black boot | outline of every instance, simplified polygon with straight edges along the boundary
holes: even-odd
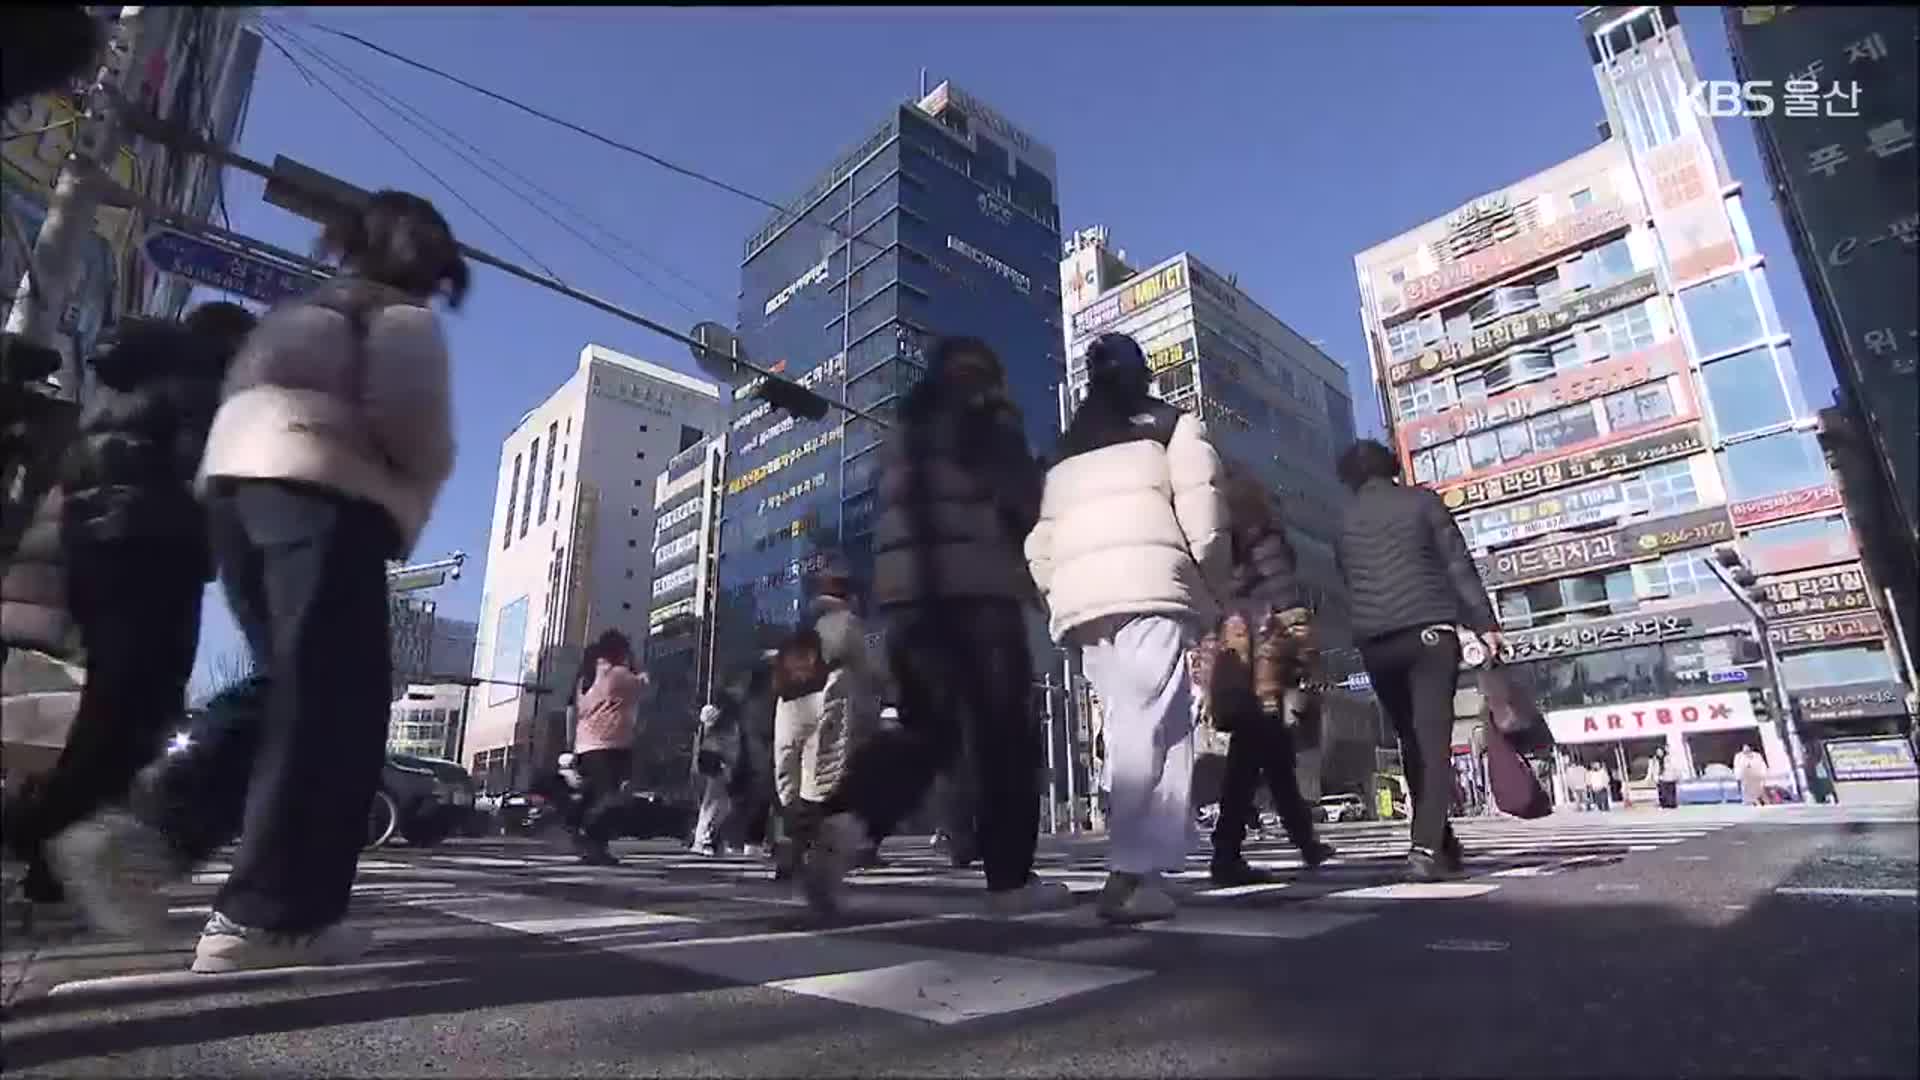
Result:
[[[1223,856],[1216,854],[1210,867],[1210,879],[1213,884],[1224,887],[1267,884],[1274,880],[1272,875],[1249,864],[1239,855]]]
[[[1445,853],[1437,854],[1428,849],[1414,847],[1408,857],[1410,875],[1415,881],[1431,883],[1450,880],[1463,876],[1462,868]]]
[[[1298,845],[1304,866],[1308,869],[1315,869],[1335,856],[1338,852],[1333,846],[1317,839],[1309,839],[1306,843]]]

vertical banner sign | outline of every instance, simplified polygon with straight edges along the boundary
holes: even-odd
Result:
[[[1911,6],[1804,6],[1728,9],[1729,35],[1741,79],[1771,80],[1776,88],[1796,79],[1816,83],[1825,96],[1815,111],[1786,105],[1755,121],[1764,160],[1799,243],[1799,266],[1819,310],[1827,347],[1864,418],[1878,457],[1886,464],[1906,536],[1920,529],[1920,391],[1916,385],[1917,325],[1916,225],[1920,222],[1920,151],[1913,142],[1920,127],[1920,56],[1916,55],[1917,14]],[[1839,98],[1829,92],[1850,86],[1858,91]]]

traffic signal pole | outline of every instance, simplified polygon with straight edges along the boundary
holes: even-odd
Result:
[[[1788,750],[1796,800],[1804,802],[1810,789],[1805,751],[1801,741],[1791,698],[1787,692],[1777,652],[1769,632],[1769,619],[1748,590],[1756,588],[1757,579],[1735,548],[1723,547],[1716,550],[1705,562],[1731,595],[1750,614],[1772,685],[1771,693],[1777,723],[1783,726]]]
[[[371,194],[350,184],[281,157],[271,166],[239,155],[188,130],[130,106],[125,106],[124,119],[133,132],[180,151],[196,153],[266,180],[269,184],[268,201],[323,225],[327,215],[366,201]],[[459,246],[463,256],[685,345],[722,370],[744,371],[778,386],[775,395],[792,398],[810,397],[886,431],[890,426],[886,420],[849,403],[802,386],[741,356],[737,349],[720,350],[697,337],[684,334],[605,299],[563,283],[555,278],[463,243]],[[771,401],[777,407],[786,407],[782,401]]]

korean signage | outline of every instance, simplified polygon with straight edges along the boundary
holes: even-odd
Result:
[[[1116,292],[1076,313],[1072,321],[1072,331],[1076,337],[1094,334],[1125,317],[1186,290],[1186,274],[1183,264],[1176,262],[1128,283]]]
[[[1388,295],[1382,302],[1382,313],[1386,315],[1426,307],[1571,248],[1584,245],[1604,235],[1627,227],[1631,222],[1629,213],[1618,205],[1589,208],[1564,221],[1533,230],[1459,260],[1437,272],[1405,283],[1398,295]]]
[[[1873,599],[1859,563],[1848,566],[1773,578],[1762,578],[1760,586],[1766,599],[1761,605],[1764,617],[1770,621],[1873,609]]]
[[[1156,374],[1191,362],[1197,357],[1197,351],[1192,339],[1183,339],[1172,344],[1147,350],[1147,359],[1149,371]]]
[[[1475,403],[1451,409],[1441,414],[1409,421],[1401,425],[1400,443],[1407,454],[1541,413],[1591,399],[1686,371],[1685,350],[1677,338],[1649,349],[1576,369]]]
[[[770,316],[786,304],[797,294],[809,286],[824,281],[829,274],[829,261],[824,259],[799,278],[777,293],[766,302],[763,314]]]
[[[1547,463],[1511,471],[1442,490],[1440,494],[1449,508],[1456,511],[1502,502],[1568,483],[1610,475],[1703,450],[1704,444],[1698,424],[1688,424],[1636,439],[1620,442]]]
[[[1448,341],[1405,362],[1389,365],[1388,381],[1396,385],[1446,369],[1466,367],[1493,356],[1507,347],[1561,332],[1622,307],[1649,299],[1659,293],[1657,276],[1651,273],[1582,294],[1554,306],[1509,316],[1473,333],[1470,343],[1464,346]]]
[[[1238,309],[1238,302],[1235,288],[1195,263],[1189,258],[1188,267],[1192,288],[1227,310],[1234,311]]]
[[[802,458],[840,441],[844,434],[844,424],[811,437],[795,448],[774,457],[728,482],[726,492],[728,496],[735,495],[763,481]]]
[[[982,215],[1000,225],[1011,225],[1013,209],[1010,203],[993,193],[982,192],[977,195],[977,205]]]
[[[1774,495],[1731,503],[1730,510],[1735,523],[1744,528],[1781,519],[1842,507],[1842,496],[1832,483],[1823,484]]]
[[[1609,706],[1547,711],[1546,720],[1556,741],[1565,745],[1662,736],[1675,729],[1686,733],[1741,730],[1759,726],[1748,692],[1741,691]]]
[[[1459,523],[1470,545],[1477,547],[1490,547],[1624,517],[1631,511],[1630,503],[1620,483],[1609,481],[1579,489],[1560,492],[1477,512]]]
[[[1802,720],[1827,721],[1903,714],[1905,710],[1906,687],[1898,682],[1888,681],[1874,683],[1819,687],[1793,692],[1793,697]]]
[[[1511,663],[1607,650],[1627,646],[1703,637],[1727,627],[1751,625],[1745,610],[1732,600],[1657,614],[1632,615],[1526,630],[1508,631],[1503,637],[1501,660]]]
[[[1804,621],[1768,628],[1768,636],[1775,649],[1782,652],[1883,639],[1885,632],[1878,614],[1866,612]]]
[[[948,249],[962,255],[1006,280],[1020,293],[1027,294],[1031,292],[1031,278],[1000,260],[951,235],[947,239]]]
[[[1827,346],[1853,397],[1868,417],[1876,452],[1888,463],[1905,530],[1910,536],[1920,525],[1920,392],[1916,385],[1916,357],[1920,355],[1920,327],[1916,327],[1916,226],[1920,224],[1920,191],[1914,139],[1920,128],[1920,97],[1915,16],[1912,6],[1804,6],[1743,10],[1728,30],[1743,76],[1780,82],[1858,83],[1860,90],[1855,117],[1780,109],[1755,124],[1783,208],[1815,256],[1798,261],[1817,307],[1827,313]]]
[[[1884,736],[1861,739],[1829,740],[1823,745],[1835,782],[1910,779],[1920,775],[1920,769],[1916,765],[1912,747],[1903,736]]]
[[[1489,588],[1521,584],[1585,571],[1603,569],[1671,552],[1731,541],[1734,536],[1733,525],[1720,507],[1634,524],[1621,529],[1505,551],[1475,562],[1481,577]]]

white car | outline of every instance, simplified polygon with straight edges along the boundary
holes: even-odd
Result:
[[[1351,794],[1325,796],[1319,800],[1315,808],[1315,816],[1324,822],[1333,823],[1360,820],[1365,817],[1365,805],[1360,796]]]

